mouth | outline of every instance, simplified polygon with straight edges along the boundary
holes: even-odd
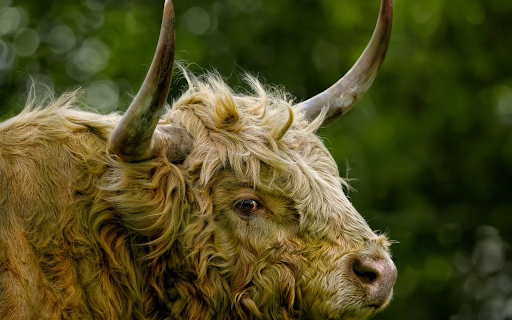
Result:
[[[389,300],[391,299],[389,299],[382,304],[369,304],[363,307],[363,309],[365,309],[369,311],[371,315],[373,315],[381,311],[386,308],[389,304]]]

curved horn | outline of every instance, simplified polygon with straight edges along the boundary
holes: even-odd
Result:
[[[112,133],[109,139],[110,150],[124,160],[130,162],[136,162],[146,160],[155,156],[157,152],[157,146],[160,145],[158,135],[154,133],[167,98],[171,82],[174,60],[175,22],[174,9],[171,0],[166,0],[164,6],[164,12],[157,49],[150,68],[146,77],[139,91],[128,109]]]
[[[391,35],[393,11],[393,5],[392,0],[382,0],[379,17],[374,32],[370,41],[363,53],[349,72],[328,89],[321,93],[297,105],[296,107],[305,109],[305,114],[313,121],[322,111],[325,106],[329,105],[323,124],[326,125],[348,111],[364,94],[368,90],[376,76],[384,60],[388,47]]]

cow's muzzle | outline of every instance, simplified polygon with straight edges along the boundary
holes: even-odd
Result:
[[[362,255],[358,255],[353,257],[349,265],[349,271],[353,279],[353,282],[363,290],[365,294],[365,306],[377,308],[376,309],[385,307],[391,298],[394,284],[397,276],[397,271],[395,266],[389,257],[381,258],[375,258]]]

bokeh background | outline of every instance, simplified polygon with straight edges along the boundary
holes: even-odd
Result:
[[[382,230],[399,243],[392,245],[399,273],[394,301],[388,309],[374,318],[379,320],[466,319],[493,320],[512,319],[512,261],[510,253],[512,214],[512,0],[395,0],[394,30],[387,59],[373,86],[355,109],[320,132],[339,165],[341,174],[354,179],[351,184],[356,190],[349,194],[355,205],[375,229]],[[72,88],[83,87],[85,104],[102,113],[125,109],[141,84],[153,56],[161,19],[162,0],[0,0],[0,116],[4,118],[17,113],[23,106],[32,79],[61,93]],[[177,58],[191,63],[191,70],[217,69],[233,87],[244,87],[239,75],[247,71],[272,84],[282,85],[300,101],[319,92],[334,82],[350,68],[365,47],[375,25],[379,3],[375,0],[174,0],[177,17]],[[185,84],[176,78],[171,94],[176,96]]]

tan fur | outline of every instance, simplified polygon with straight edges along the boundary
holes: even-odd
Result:
[[[361,311],[362,295],[342,271],[352,253],[367,252],[373,256],[387,256],[387,240],[373,232],[343,194],[344,181],[339,177],[335,162],[315,133],[322,119],[309,123],[295,110],[292,124],[287,123],[290,98],[276,88],[265,89],[254,79],[248,78],[256,96],[241,96],[233,93],[218,76],[209,74],[198,79],[185,71],[190,87],[166,113],[161,121],[185,128],[195,140],[193,150],[183,163],[171,163],[163,156],[140,163],[124,163],[107,151],[107,140],[121,116],[87,113],[76,109],[75,93],[66,94],[45,106],[36,106],[32,99],[21,114],[0,124],[0,318],[5,320],[34,319],[290,319],[307,318],[362,319],[369,315]],[[256,197],[264,208],[248,221],[239,216],[233,205],[237,200]]]

